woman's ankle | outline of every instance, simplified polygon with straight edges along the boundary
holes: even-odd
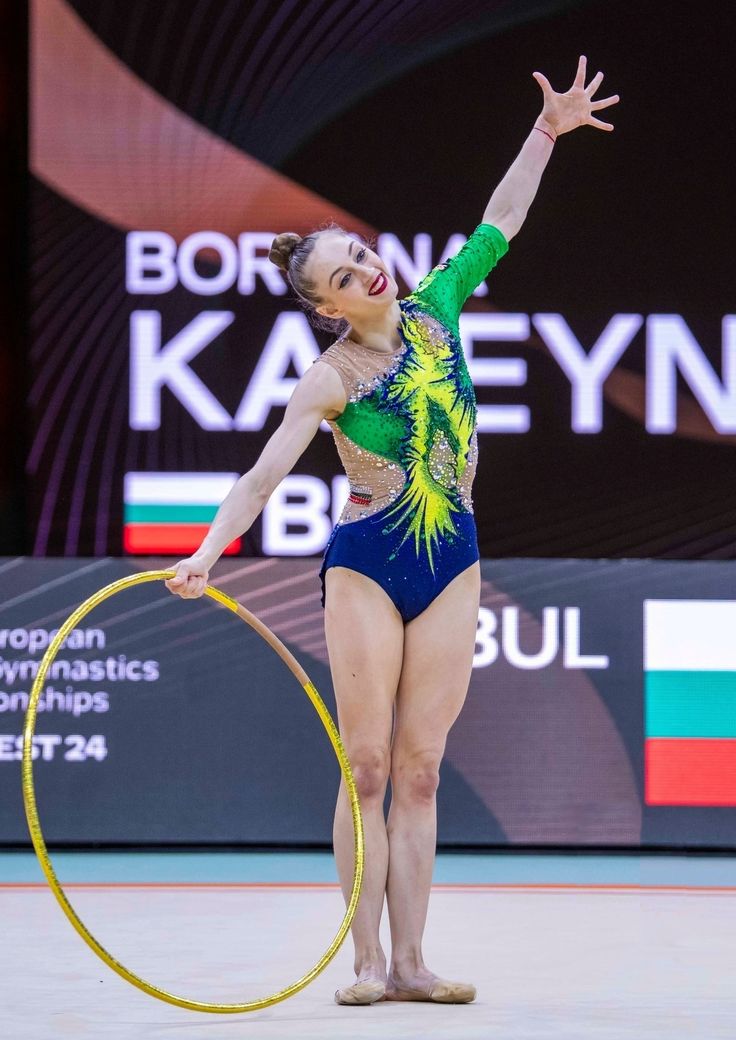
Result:
[[[386,974],[386,957],[381,947],[370,947],[355,951],[354,968],[356,975],[363,973],[375,974],[384,978]]]
[[[421,953],[410,952],[405,954],[400,953],[392,955],[389,974],[393,978],[397,980],[408,979],[413,979],[419,974],[430,973],[425,964]]]

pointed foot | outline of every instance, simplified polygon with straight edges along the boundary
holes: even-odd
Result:
[[[386,991],[385,984],[376,980],[366,980],[368,981],[357,982],[350,986],[335,991],[335,1003],[342,1005],[370,1005],[384,998]]]

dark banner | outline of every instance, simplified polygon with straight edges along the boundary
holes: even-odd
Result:
[[[486,560],[473,673],[468,700],[449,738],[439,794],[439,841],[449,845],[657,846],[736,847],[736,617],[736,564],[712,562]],[[96,608],[68,638],[47,678],[39,704],[34,753],[40,817],[48,840],[75,843],[328,843],[339,772],[326,736],[302,689],[266,644],[238,619],[209,600],[181,601],[156,582],[125,591]],[[5,603],[0,611],[0,843],[27,841],[20,786],[23,717],[33,677],[55,631],[76,606],[100,587],[129,573],[162,564],[160,560],[5,560],[0,561]],[[213,581],[252,610],[290,647],[334,712],[315,560],[233,559],[219,563]]]
[[[515,157],[541,108],[541,93],[531,74],[541,68],[558,91],[568,89],[580,54],[607,73],[600,96],[619,93],[622,103],[604,114],[616,125],[612,135],[585,127],[559,140],[525,224],[498,267],[468,303],[461,330],[479,405],[480,456],[475,496],[483,556],[733,557],[735,544],[736,326],[732,270],[734,138],[715,99],[732,76],[732,4],[645,3],[550,0],[447,0],[246,4],[220,0],[33,0],[30,4],[31,328],[28,478],[33,555],[182,554],[193,547],[236,475],[251,467],[282,416],[294,384],[329,341],[315,334],[267,253],[274,232],[311,230],[330,220],[371,238],[406,294],[432,265],[453,254],[481,219],[489,195]],[[320,553],[346,494],[336,453],[325,426],[235,552],[286,557]]]

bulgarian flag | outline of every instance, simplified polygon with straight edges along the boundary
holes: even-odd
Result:
[[[645,600],[644,627],[645,711],[645,800],[650,805],[736,806],[736,601]]]
[[[125,475],[124,486],[124,550],[131,554],[179,555],[192,553],[198,548],[220,504],[238,479],[238,473],[132,472]],[[224,550],[226,555],[239,552],[241,541],[239,537]]]

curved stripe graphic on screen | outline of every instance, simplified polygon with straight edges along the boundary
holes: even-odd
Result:
[[[34,555],[42,555],[46,552],[54,510],[74,436],[80,424],[85,422],[88,402],[98,388],[101,370],[107,373],[102,383],[107,398],[112,386],[109,376],[108,357],[99,347],[100,329],[106,327],[110,343],[116,343],[127,327],[127,315],[123,315],[123,320],[118,330],[112,324],[123,312],[127,301],[122,293],[119,299],[110,298],[106,304],[93,313],[83,336],[77,343],[64,375],[55,389],[37,433],[37,443],[49,432],[54,416],[61,407],[72,378],[83,358],[90,354],[92,359],[85,368],[54,449],[53,464],[47,479],[34,545]]]
[[[203,227],[235,236],[245,225],[252,230],[272,230],[274,225],[306,229],[333,218],[366,235],[373,229],[334,205],[234,148],[177,110],[134,75],[101,44],[62,0],[34,0],[32,7],[32,128],[30,150],[33,172],[55,190],[116,227],[169,231],[178,240]],[[217,169],[217,178],[203,189],[202,170]],[[127,192],[119,192],[120,182],[127,184]],[[166,155],[159,150],[165,141]]]
[[[33,243],[33,272],[42,278],[50,274],[48,267],[53,265],[60,259],[57,255],[61,246],[79,232],[78,213],[70,206],[62,217],[56,212],[52,204],[54,197],[49,193],[45,200],[39,199],[38,195],[34,196],[30,210],[30,237]]]
[[[99,476],[97,503],[95,514],[94,552],[98,555],[105,555],[108,550],[108,538],[110,522],[111,502],[113,491],[113,475],[116,471],[115,466],[115,459],[127,431],[128,403],[126,394],[117,394],[113,411],[108,425]]]
[[[115,392],[116,387],[124,385],[127,368],[127,357],[121,352],[116,365],[110,364],[104,371],[101,383],[99,383],[91,412],[87,411],[83,442],[77,458],[68,512],[65,548],[65,555],[76,556],[79,551],[79,535],[84,509],[84,502],[89,490],[88,479],[94,451],[98,447],[100,431],[104,418],[109,416],[115,404],[125,400],[124,396]],[[105,473],[111,469],[111,460],[106,459],[101,470]],[[95,519],[96,526],[102,521],[99,512]]]
[[[35,434],[28,456],[28,467],[34,472],[46,447],[46,443],[55,426],[55,422],[66,402],[67,395],[80,370],[86,372],[87,365],[96,355],[104,356],[98,340],[89,335],[90,328],[98,324],[100,316],[106,317],[112,308],[117,314],[127,303],[115,271],[104,277],[101,287],[109,289],[103,298],[105,303],[96,309],[84,306],[86,298],[81,291],[78,296],[75,291],[71,298],[76,307],[77,319],[60,327],[64,330],[57,340],[57,349],[48,367],[45,363],[32,391],[31,404],[38,405],[46,388],[46,384],[55,375],[55,382],[44,402],[44,411],[37,420]],[[68,415],[62,422],[62,427],[68,420]],[[115,292],[116,287],[119,292],[117,300]],[[57,375],[57,366],[61,371]]]
[[[336,49],[347,45],[349,38],[366,18],[373,18],[374,23],[398,6],[390,0],[377,0],[363,9],[357,4],[351,4],[350,14],[357,16],[358,25],[354,29],[347,18],[331,27],[330,36],[337,30],[344,29],[343,35],[334,42],[332,49],[334,74],[325,82],[321,82],[317,88],[309,82],[309,71],[305,74],[304,61],[299,60],[303,43],[296,34],[297,44],[293,56],[288,63],[292,80],[298,80],[301,89],[292,100],[298,107],[311,109],[311,122],[315,122],[314,113],[315,108],[321,111],[319,122],[323,121],[326,115],[322,106],[325,95],[333,94],[344,86],[337,67],[344,59]],[[257,63],[256,59],[261,51],[260,46],[253,49],[252,56],[244,65],[231,89],[231,97],[241,100],[232,108],[233,114],[229,123],[224,124],[225,137],[229,137],[240,119],[245,119],[244,108],[256,107],[258,102],[274,84],[269,81],[264,84],[262,74],[258,90],[254,90],[253,76],[248,78],[247,74]],[[287,37],[290,43],[295,35],[296,26],[292,26],[291,31],[283,36],[279,46],[282,50]],[[278,47],[271,57],[271,63],[279,51]],[[255,114],[252,110],[248,117],[253,119]],[[354,56],[350,60],[354,66]]]
[[[428,63],[452,49],[528,21],[538,19],[567,6],[564,0],[468,0],[452,5],[443,0],[376,0],[372,3],[348,3],[344,0],[302,0],[270,5],[262,0],[244,5],[236,0],[192,0],[178,13],[176,0],[162,0],[154,6],[143,0],[129,0],[126,11],[134,29],[123,23],[115,0],[79,0],[77,5],[90,28],[132,72],[187,115],[253,157],[277,167],[323,124],[420,64]],[[176,41],[165,60],[161,50],[173,32]],[[232,97],[243,103],[239,113],[229,105]],[[242,78],[248,64],[254,65],[248,77]]]
[[[34,257],[33,270],[33,324],[39,329],[34,336],[30,357],[35,361],[55,336],[51,316],[60,323],[65,322],[67,313],[74,313],[74,301],[70,299],[66,282],[73,268],[75,285],[88,285],[96,273],[100,278],[112,269],[109,244],[106,233],[91,242],[89,232],[90,220],[85,213],[80,227],[79,213],[76,209],[65,204],[62,219],[71,214],[75,219],[70,231],[64,234],[46,254],[46,269],[42,269]],[[46,218],[49,225],[53,226],[59,218],[59,206]]]
[[[100,299],[106,301],[117,292],[122,303],[126,296],[120,285],[119,272],[109,264],[104,267],[102,262],[106,258],[105,249],[101,247],[99,256],[92,250],[85,266],[80,272],[80,278],[73,281],[74,291],[69,293],[69,278],[62,277],[55,292],[49,292],[48,297],[52,299],[58,294],[62,294],[63,300],[55,311],[53,321],[47,322],[45,329],[35,332],[35,361],[37,365],[37,376],[31,388],[29,400],[34,407],[43,399],[51,381],[63,379],[62,367],[68,363],[75,348],[65,349],[66,345],[75,343],[76,331],[88,316],[85,312],[91,299]],[[59,336],[59,328],[64,330],[64,336]],[[48,286],[46,282],[38,285]]]

